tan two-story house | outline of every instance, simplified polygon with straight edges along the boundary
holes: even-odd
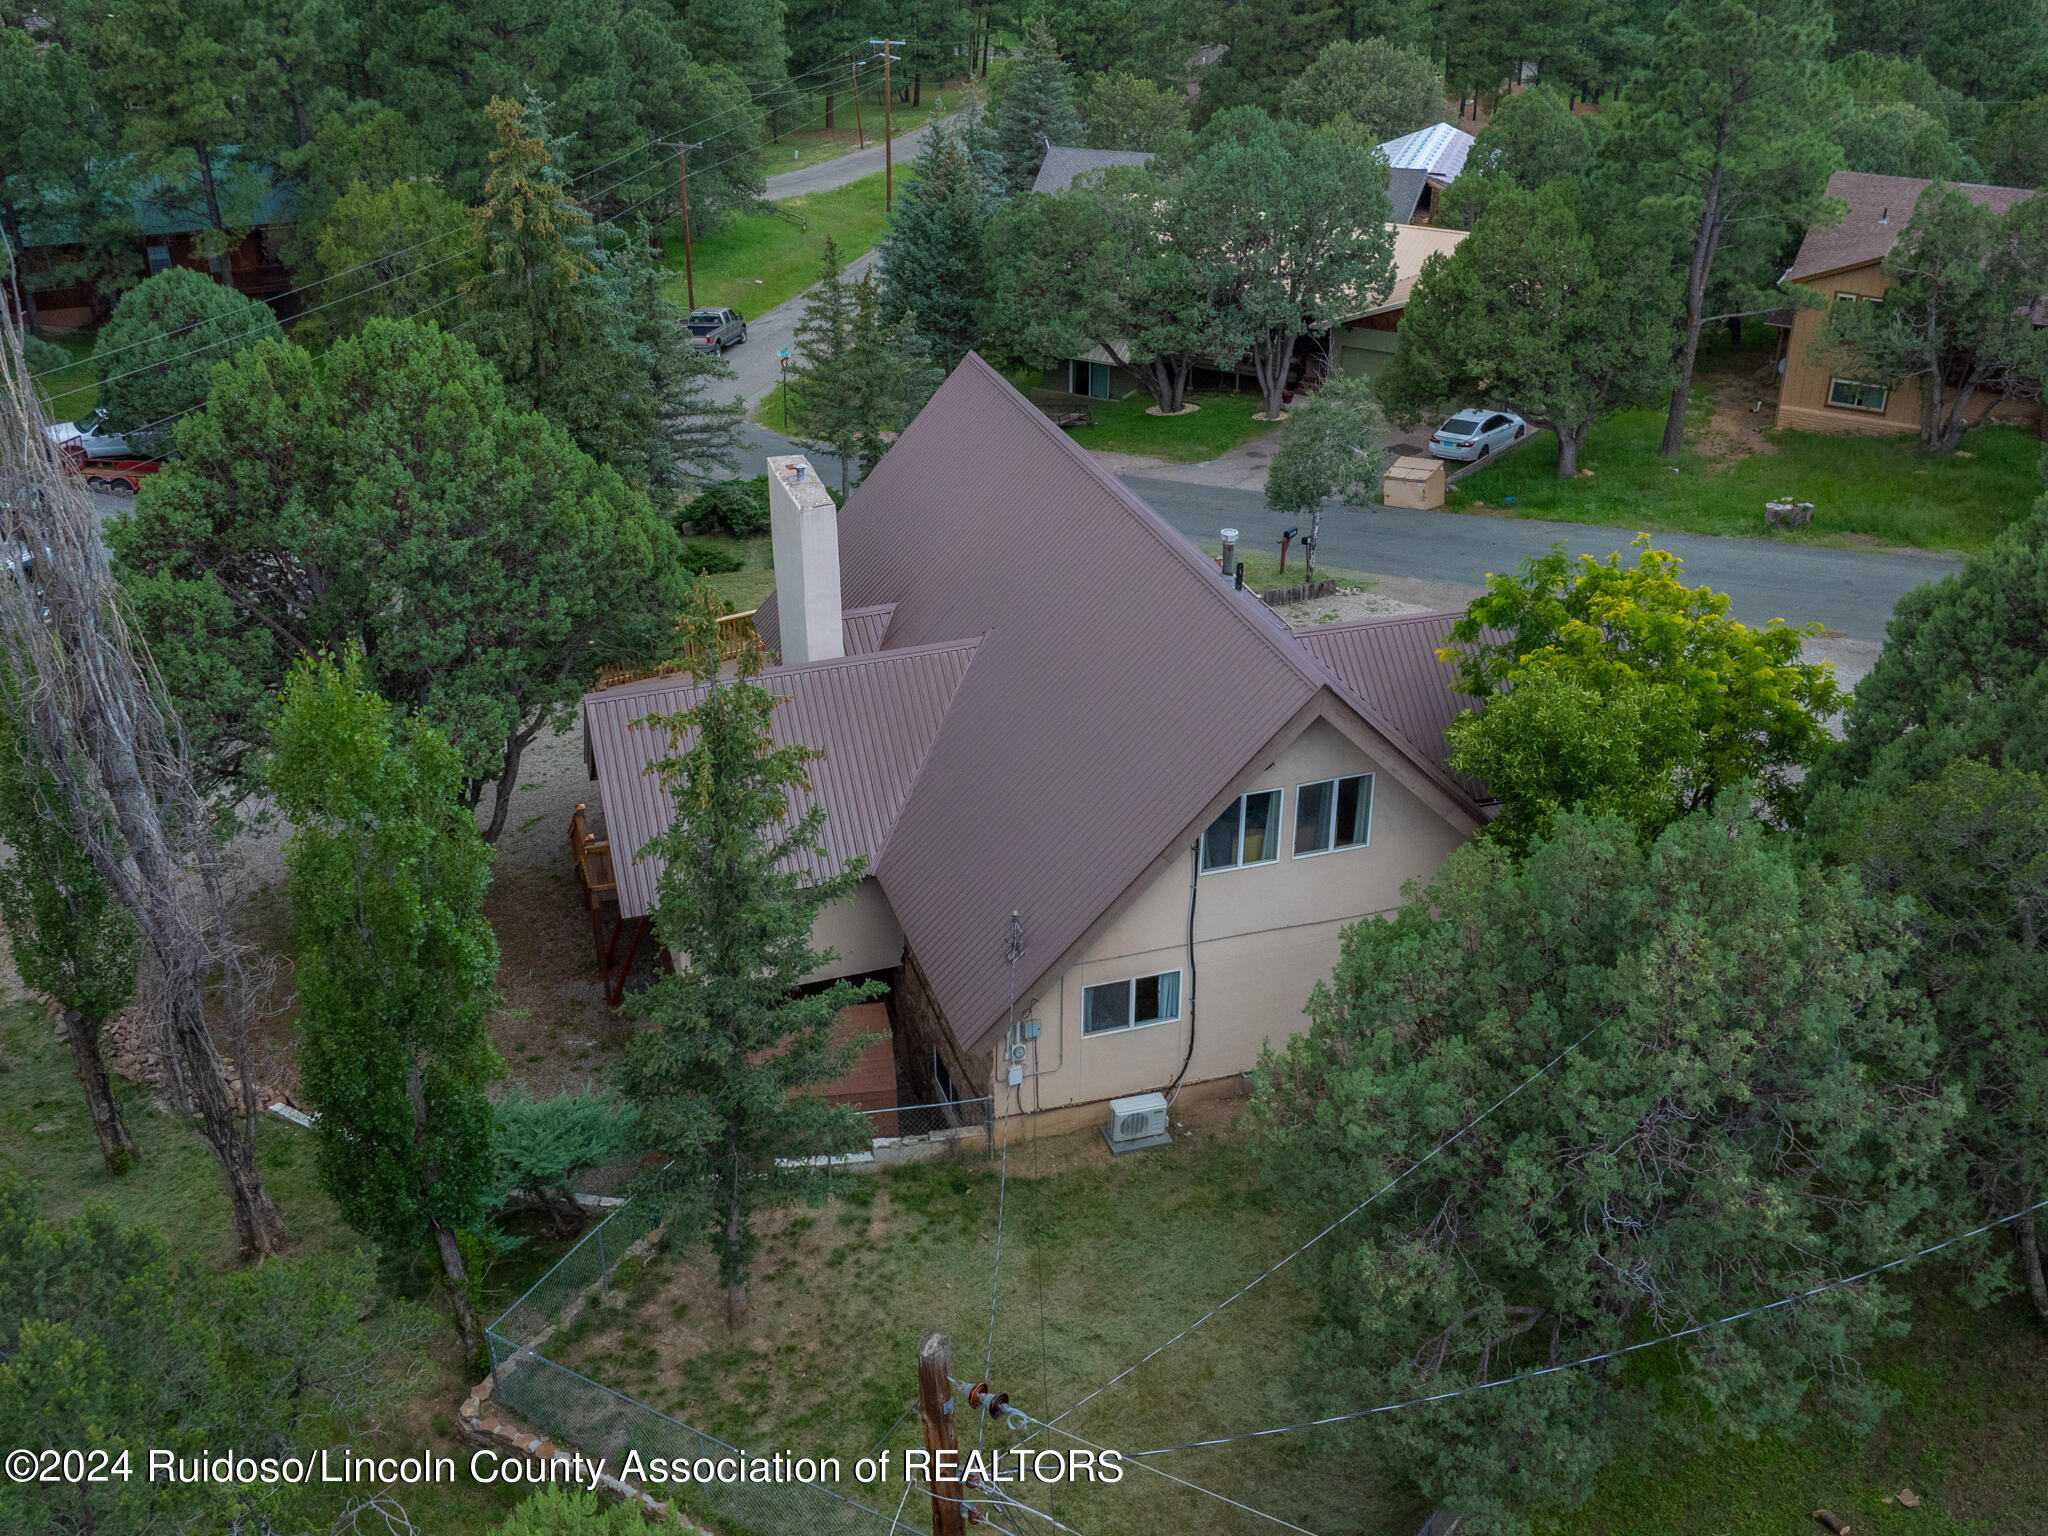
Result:
[[[783,698],[774,733],[821,749],[809,797],[826,807],[824,866],[868,858],[859,890],[820,917],[817,936],[837,957],[821,976],[877,976],[890,984],[887,1011],[901,1104],[993,1097],[1008,1128],[1063,1129],[1100,1120],[1104,1101],[1138,1093],[1233,1090],[1264,1047],[1306,1027],[1303,1005],[1336,963],[1343,927],[1397,907],[1404,881],[1428,877],[1489,815],[1483,788],[1446,767],[1443,727],[1468,704],[1437,652],[1455,615],[1431,614],[1290,631],[982,362],[970,355],[838,513],[802,459],[769,461],[778,592],[756,617],[762,641],[780,656],[763,681]],[[583,711],[626,923],[652,910],[659,867],[630,857],[664,827],[671,810],[646,765],[665,744],[637,720],[690,703],[688,679],[657,678],[589,694]]]
[[[1842,171],[1831,176],[1827,192],[1847,205],[1840,223],[1809,230],[1781,284],[1814,289],[1831,305],[1879,303],[1893,283],[1882,268],[1930,180]],[[1816,360],[1814,343],[1826,324],[1827,310],[1794,308],[1782,357],[1782,378],[1776,418],[1777,428],[1830,432],[1911,433],[1922,427],[1919,383],[1850,377]],[[1962,184],[1958,189],[1977,202],[2001,212],[2033,194],[2028,189]],[[1989,418],[2037,428],[2041,411],[2039,402],[2008,400],[1995,406]]]

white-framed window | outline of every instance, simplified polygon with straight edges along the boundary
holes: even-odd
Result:
[[[1293,855],[1297,858],[1369,844],[1374,775],[1367,773],[1311,782],[1297,787]]]
[[[1083,1035],[1091,1035],[1143,1028],[1178,1021],[1181,971],[1174,971],[1083,987]]]
[[[1247,793],[1225,808],[1202,835],[1200,869],[1205,872],[1276,862],[1280,855],[1279,847],[1284,790],[1274,789]]]
[[[1835,377],[1830,382],[1828,402],[1831,406],[1880,414],[1885,411],[1888,399],[1888,388],[1881,384]]]

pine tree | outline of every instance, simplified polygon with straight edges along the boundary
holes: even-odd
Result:
[[[107,1168],[119,1175],[141,1157],[115,1101],[100,1049],[101,1027],[132,997],[137,977],[138,939],[132,917],[113,900],[88,851],[72,829],[69,810],[28,732],[21,730],[10,700],[11,684],[0,675],[0,838],[12,852],[0,871],[0,916],[17,972],[26,986],[49,997],[60,1009],[66,1036]]]
[[[982,340],[988,279],[984,240],[998,200],[977,145],[978,125],[935,122],[929,127],[908,186],[901,195],[892,229],[880,248],[881,319],[891,325],[907,321],[924,342],[928,354],[947,371]]]
[[[460,797],[461,761],[432,725],[400,715],[367,687],[359,656],[337,663],[329,656],[303,658],[294,668],[277,713],[268,787],[295,828],[286,856],[299,939],[300,1063],[305,1088],[316,1107],[320,1182],[353,1227],[402,1253],[432,1240],[466,1355],[483,1348],[458,1234],[477,1223],[493,1183],[492,1110],[483,1088],[502,1068],[486,1034],[498,959],[496,939],[480,908],[490,878],[491,853]]]
[[[679,967],[644,995],[653,1026],[630,1042],[619,1085],[639,1110],[645,1139],[674,1160],[655,1187],[702,1206],[728,1295],[729,1326],[744,1324],[757,1212],[804,1198],[814,1185],[793,1162],[852,1150],[867,1134],[859,1115],[808,1091],[844,1073],[867,1040],[833,1043],[833,1028],[841,1009],[879,993],[880,984],[842,982],[805,991],[802,983],[832,959],[813,945],[813,923],[824,907],[854,890],[866,862],[857,858],[822,879],[824,809],[816,804],[791,821],[791,796],[807,787],[814,748],[770,741],[776,698],[759,682],[760,652],[744,651],[731,675],[719,675],[715,599],[706,588],[689,620],[698,689],[694,706],[658,722],[668,732],[672,755],[653,765],[675,808],[674,820],[649,848],[663,862],[653,927]]]
[[[810,452],[838,458],[842,500],[850,487],[849,464],[856,452],[860,424],[858,391],[847,363],[853,340],[854,308],[852,287],[845,282],[836,240],[827,237],[819,281],[808,291],[794,334],[795,363],[789,380],[791,436]]]
[[[995,144],[1002,163],[1006,188],[1013,194],[1029,190],[1045,158],[1048,146],[1079,146],[1087,133],[1075,105],[1074,78],[1058,51],[1053,35],[1042,19],[1035,16],[1025,30],[1023,52],[1010,72],[996,116]]]
[[[609,279],[617,287],[639,363],[652,385],[657,421],[648,452],[649,484],[665,490],[694,494],[716,478],[736,476],[745,442],[746,408],[743,398],[716,399],[713,390],[736,379],[733,369],[721,356],[692,347],[680,307],[661,293],[662,273],[645,243],[637,238],[608,263]]]
[[[651,383],[635,358],[626,318],[612,285],[600,280],[601,260],[590,217],[577,205],[556,162],[558,143],[549,137],[544,103],[530,91],[523,104],[495,97],[487,111],[498,137],[483,207],[474,211],[482,270],[461,289],[470,314],[469,338],[500,371],[515,402],[560,421],[584,451],[645,484],[656,410]]]

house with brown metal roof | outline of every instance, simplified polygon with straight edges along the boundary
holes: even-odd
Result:
[[[1924,179],[1842,171],[1831,176],[1827,191],[1848,210],[1840,223],[1810,229],[1782,283],[1815,289],[1832,305],[1881,302],[1894,281],[1884,272],[1884,263],[1931,181]],[[1815,359],[1813,343],[1826,323],[1827,311],[1801,308],[1790,310],[1775,426],[1811,432],[1917,433],[1922,423],[1918,383],[1848,377]],[[1973,201],[2001,213],[2034,193],[2023,188],[1962,184],[1957,188]],[[1991,419],[2038,426],[2041,410],[2038,402],[2011,400],[1994,407]]]
[[[1344,926],[1397,907],[1405,881],[1427,877],[1489,814],[1483,787],[1449,770],[1442,728],[1467,704],[1437,652],[1455,615],[1436,614],[1291,631],[972,354],[837,513],[802,459],[770,459],[778,592],[755,616],[762,642],[780,655],[763,680],[782,697],[773,732],[822,749],[809,794],[826,807],[826,859],[868,858],[859,891],[820,918],[818,938],[838,953],[825,974],[882,976],[903,1101],[996,1097],[1000,1112],[1043,1114],[1042,1127],[1098,1116],[1103,1100],[1197,1084],[1232,1087],[1265,1045],[1301,1030],[1310,989],[1334,967]],[[583,721],[611,845],[621,920],[634,923],[651,911],[658,868],[635,857],[671,814],[647,765],[663,745],[634,720],[688,705],[688,681],[658,678],[587,695]]]

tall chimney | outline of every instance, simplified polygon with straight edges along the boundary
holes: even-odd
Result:
[[[1238,537],[1238,530],[1234,528],[1222,528],[1220,532],[1221,548],[1220,569],[1227,578],[1233,571],[1235,548]]]
[[[822,482],[803,456],[772,456],[767,459],[772,538],[782,663],[797,665],[844,656],[844,648],[837,511]]]

